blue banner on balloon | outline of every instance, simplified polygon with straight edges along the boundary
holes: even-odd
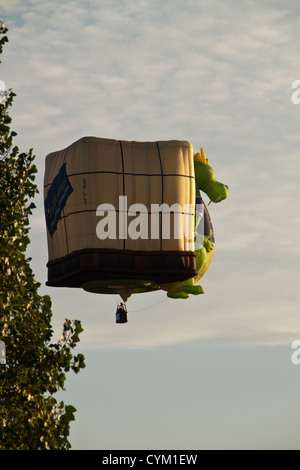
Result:
[[[64,163],[61,168],[58,174],[54,179],[52,184],[47,194],[45,202],[45,212],[47,228],[52,238],[57,228],[57,224],[61,218],[61,213],[66,204],[68,198],[73,191],[73,189],[68,178],[66,170],[66,163]]]

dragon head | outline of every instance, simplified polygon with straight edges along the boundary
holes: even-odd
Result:
[[[228,186],[216,181],[213,168],[209,164],[209,162],[204,153],[203,149],[202,147],[200,153],[194,154],[194,166],[196,186],[196,193],[199,194],[199,190],[205,192],[211,201],[216,203],[221,201],[227,198],[228,194]]]

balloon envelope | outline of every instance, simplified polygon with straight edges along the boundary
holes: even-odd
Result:
[[[44,197],[49,259],[47,285],[57,287],[78,287],[93,292],[122,294],[123,299],[134,293],[155,290],[163,283],[187,280],[197,274],[193,238],[195,199],[195,188],[192,144],[176,140],[152,142],[123,141],[93,137],[83,137],[66,148],[49,154],[46,158],[44,185]]]

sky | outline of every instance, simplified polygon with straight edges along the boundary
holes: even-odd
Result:
[[[77,351],[85,354],[87,367],[79,374],[68,377],[66,390],[58,398],[77,407],[75,421],[71,426],[70,441],[73,449],[299,449],[300,365],[292,363],[292,343],[300,338],[299,242],[300,216],[297,200],[299,193],[300,104],[293,97],[292,82],[300,79],[299,56],[300,4],[295,0],[279,1],[153,0],[9,0],[0,0],[0,16],[5,19],[9,40],[2,57],[0,77],[17,95],[11,112],[13,129],[18,133],[15,142],[22,152],[34,148],[39,193],[35,200],[36,208],[30,220],[30,246],[31,266],[41,286],[40,293],[51,295],[55,341],[59,338],[64,318],[80,319],[84,329]],[[128,301],[129,321],[126,325],[115,325],[116,297],[91,294],[77,289],[46,287],[48,255],[43,203],[43,182],[46,154],[66,147],[85,135],[124,140],[150,141],[176,139],[190,141],[196,153],[203,147],[218,180],[229,186],[228,200],[208,206],[217,239],[212,264],[201,281],[206,294],[183,300],[167,299],[165,292],[135,295]]]

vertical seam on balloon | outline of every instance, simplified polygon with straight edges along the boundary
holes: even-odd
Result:
[[[162,207],[163,209],[164,195],[164,179],[163,168],[160,151],[158,142],[156,142],[157,149],[158,153],[159,160],[161,171],[161,177],[162,195],[162,199],[161,204],[162,202]],[[160,251],[162,251],[162,223],[163,217],[162,211],[160,211]]]
[[[121,155],[122,164],[122,168],[123,186],[123,197],[125,197],[125,181],[124,164],[124,158],[122,144],[121,140],[119,140]],[[126,239],[124,236],[123,245],[123,250],[125,250],[125,245]]]

